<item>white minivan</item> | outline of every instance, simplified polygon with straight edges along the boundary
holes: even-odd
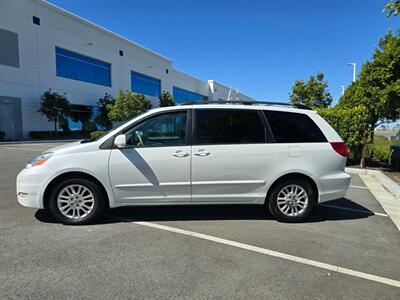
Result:
[[[279,105],[258,105],[240,104],[207,104],[185,105],[153,109],[129,121],[95,140],[84,140],[49,149],[33,160],[17,176],[17,196],[19,203],[25,206],[49,210],[56,219],[67,224],[85,224],[93,221],[100,216],[105,207],[113,208],[124,206],[153,205],[248,204],[264,205],[277,220],[289,222],[302,221],[309,217],[315,205],[320,202],[344,197],[350,183],[350,175],[344,172],[346,162],[347,148],[340,137],[330,125],[314,111]]]

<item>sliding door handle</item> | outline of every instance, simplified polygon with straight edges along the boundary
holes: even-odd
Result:
[[[181,158],[189,156],[189,153],[185,152],[181,150],[176,151],[173,155],[174,157]]]
[[[202,157],[205,156],[209,156],[211,153],[205,149],[202,149],[198,150],[198,152],[194,153],[194,155]]]

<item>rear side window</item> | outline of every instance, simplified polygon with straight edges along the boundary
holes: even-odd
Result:
[[[310,117],[304,114],[294,113],[288,112],[272,111],[268,111],[264,110],[265,115],[271,128],[276,143],[312,143],[327,142],[327,141],[321,130],[319,128]]]
[[[227,109],[198,109],[196,112],[196,129],[197,145],[213,144],[235,144],[258,143],[265,143],[265,128],[257,111],[253,110]]]

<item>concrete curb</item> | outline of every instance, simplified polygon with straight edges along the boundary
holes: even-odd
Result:
[[[400,207],[399,203],[398,198],[393,195],[390,191],[383,186],[377,177],[364,174],[360,174],[359,176],[372,194],[379,203],[398,229],[400,232]]]
[[[381,183],[388,191],[392,193],[395,197],[400,198],[400,186],[380,171],[378,170],[365,169],[351,168],[346,168],[345,171],[350,174],[364,175],[368,175],[373,177]]]

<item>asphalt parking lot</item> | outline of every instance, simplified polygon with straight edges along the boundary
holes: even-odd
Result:
[[[54,144],[9,144],[0,146],[0,299],[13,298],[129,298],[142,299],[189,298],[322,299],[326,298],[367,299],[400,299],[400,288],[390,284],[390,279],[400,283],[400,233],[359,177],[354,175],[346,198],[328,202],[326,206],[318,206],[310,222],[299,224],[286,224],[275,221],[260,207],[246,206],[156,207],[122,208],[110,211],[96,224],[88,226],[66,226],[56,223],[47,212],[22,207],[16,202],[15,189],[15,177],[28,160]],[[338,266],[350,272],[335,271],[333,267]],[[369,280],[371,275],[378,276],[378,280]]]

